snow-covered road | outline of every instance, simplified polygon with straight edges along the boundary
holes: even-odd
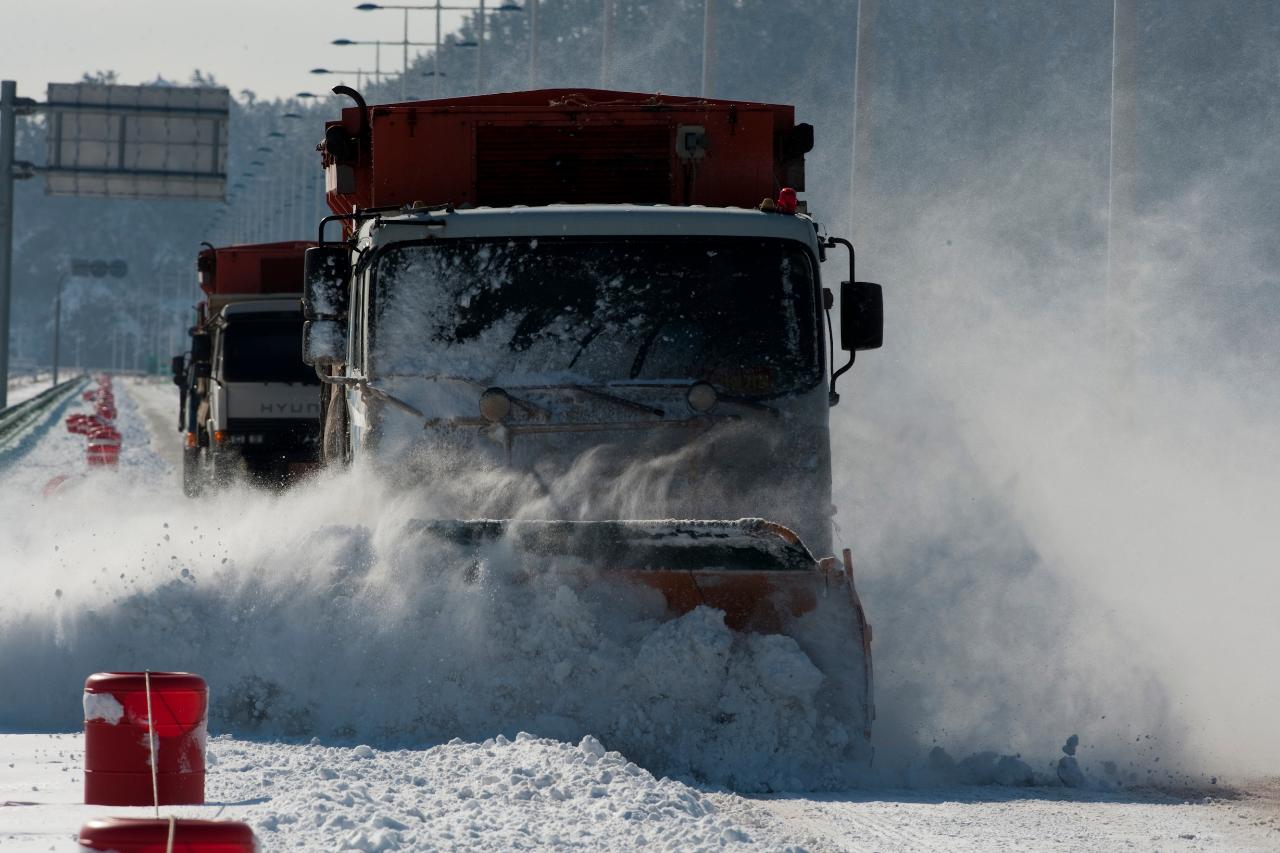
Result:
[[[310,681],[317,671],[286,662],[267,671],[278,680],[244,694],[245,709],[213,724],[206,806],[173,809],[180,816],[235,818],[251,823],[265,850],[589,849],[729,850],[1280,850],[1280,786],[1262,781],[1239,791],[1209,787],[1172,794],[1147,788],[1105,791],[1048,785],[1016,787],[930,781],[909,789],[887,786],[749,797],[689,780],[664,779],[594,738],[562,740],[497,734],[441,744],[402,736],[395,744],[328,729],[285,738],[288,722],[263,728],[272,689],[288,690],[287,675]],[[59,414],[0,469],[5,503],[40,520],[50,512],[91,513],[101,504],[115,505],[102,535],[123,537],[121,546],[103,548],[93,532],[69,554],[65,537],[44,544],[40,531],[16,526],[21,554],[59,553],[44,569],[67,571],[55,594],[44,579],[26,586],[20,610],[0,599],[0,725],[18,718],[33,722],[0,736],[0,850],[73,850],[76,830],[89,817],[110,814],[144,816],[146,811],[81,805],[83,752],[80,734],[64,733],[78,712],[82,673],[73,668],[89,644],[117,646],[147,630],[181,631],[180,653],[195,654],[227,632],[273,630],[265,645],[231,646],[259,653],[275,644],[287,654],[324,638],[295,623],[255,624],[257,599],[273,591],[209,569],[258,544],[237,540],[246,526],[211,531],[183,528],[174,386],[155,380],[116,380],[123,448],[119,472],[86,473],[82,437],[66,433]],[[336,574],[326,595],[347,605],[307,619],[332,621],[331,637],[361,636],[352,602],[360,593]],[[287,515],[285,503],[251,503],[234,495],[210,505],[212,512],[275,512],[279,538],[314,506]],[[360,560],[369,543],[332,529],[315,547],[347,548]],[[387,712],[390,694],[379,694],[381,706],[351,706],[403,728],[411,714]],[[140,609],[133,616],[104,612],[117,601],[116,570],[120,587]],[[525,689],[516,666],[490,678],[504,691]],[[68,476],[67,491],[42,504],[41,491],[56,476]],[[349,673],[334,649],[315,650],[336,676]],[[559,601],[550,615],[567,619],[580,611],[575,601]],[[98,580],[104,613],[94,613],[88,587]],[[290,592],[302,612],[313,602],[311,589]],[[356,670],[375,691],[381,667]],[[203,633],[191,631],[190,622],[226,616]],[[369,643],[368,655],[397,653],[397,645]],[[441,713],[442,703],[414,695],[426,713]],[[695,731],[706,721],[676,720],[677,730]],[[244,600],[222,611],[216,600],[239,594]],[[145,524],[122,526],[133,515],[145,515]],[[339,683],[327,695],[344,702]]]
[[[956,786],[940,789],[781,795],[754,799],[657,778],[589,738],[578,745],[528,737],[471,743],[456,742],[422,750],[393,750],[240,740],[225,736],[211,739],[206,806],[163,809],[178,816],[235,819],[251,824],[265,850],[508,850],[512,849],[906,851],[1066,850],[1273,851],[1280,847],[1280,787],[1262,785],[1251,792],[1190,799],[1149,791],[1105,794],[1055,789]],[[6,850],[74,850],[74,833],[83,822],[95,816],[147,816],[149,810],[81,805],[82,751],[80,734],[9,734],[0,736],[0,847]]]

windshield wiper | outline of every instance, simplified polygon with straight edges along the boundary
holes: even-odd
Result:
[[[634,380],[638,377],[653,345],[656,341],[659,333],[667,324],[669,317],[664,314],[653,326],[642,341],[637,351],[629,373],[629,378]]]
[[[416,416],[429,423],[434,421],[423,412],[411,404],[371,384],[365,380],[360,386],[382,400],[408,413]]]

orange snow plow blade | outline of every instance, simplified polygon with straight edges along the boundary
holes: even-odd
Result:
[[[854,586],[848,550],[843,559],[814,557],[795,533],[779,524],[762,519],[731,520],[521,521],[511,520],[445,520],[421,522],[422,532],[470,550],[501,541],[517,553],[548,559],[567,558],[580,561],[597,577],[645,585],[661,592],[673,618],[703,605],[722,611],[727,625],[735,631],[786,635],[793,638],[832,684],[825,709],[868,738],[874,713],[871,689],[870,629]]]

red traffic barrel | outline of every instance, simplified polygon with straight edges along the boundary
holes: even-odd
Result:
[[[91,441],[86,450],[86,457],[88,465],[99,467],[103,466],[118,467],[119,449],[119,444],[100,443]]]
[[[85,804],[121,806],[150,806],[153,800],[146,680],[143,672],[110,672],[93,674],[86,680],[83,699],[85,723]],[[151,672],[151,706],[154,717],[157,792],[159,805],[204,803],[205,749],[207,733],[207,685],[200,676],[189,673]]]
[[[105,818],[91,820],[82,827],[78,838],[81,849],[130,853],[165,853],[170,831],[170,819]],[[242,822],[187,819],[174,819],[173,824],[173,853],[254,853],[257,849],[255,838],[251,828]]]
[[[89,439],[86,450],[88,463],[92,466],[117,466],[121,437],[119,432],[110,426],[94,426],[89,431]]]

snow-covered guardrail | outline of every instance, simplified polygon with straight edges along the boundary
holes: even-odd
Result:
[[[0,410],[0,450],[7,449],[14,444],[48,412],[59,405],[78,390],[86,380],[86,376],[77,376],[56,385],[27,400]]]

